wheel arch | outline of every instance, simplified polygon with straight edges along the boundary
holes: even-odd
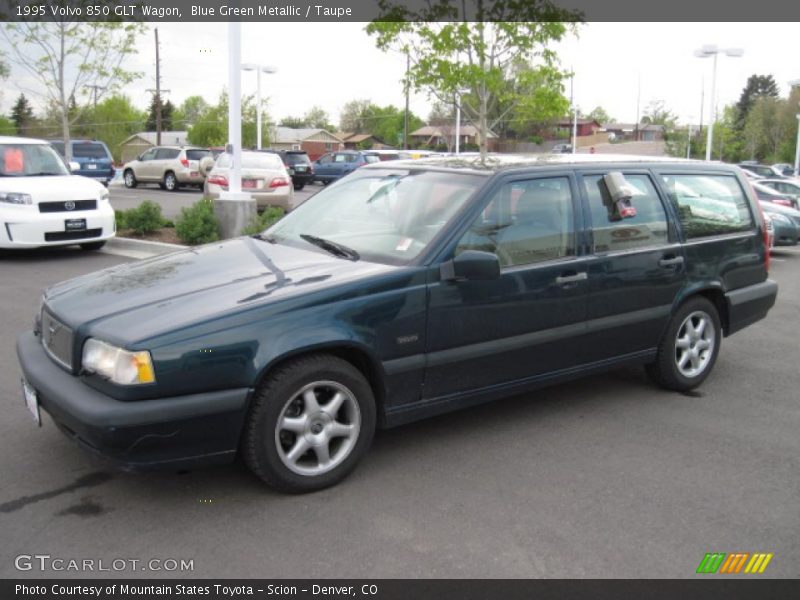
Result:
[[[717,282],[694,285],[684,290],[679,296],[673,306],[672,311],[673,316],[678,311],[681,306],[691,299],[697,297],[703,297],[710,301],[716,308],[723,334],[727,336],[729,329],[729,312],[724,290],[722,284]]]
[[[276,369],[288,362],[310,355],[325,354],[337,357],[349,363],[363,375],[371,387],[375,400],[376,416],[381,427],[385,422],[385,405],[386,395],[385,374],[380,362],[371,353],[367,348],[356,343],[344,341],[340,342],[330,342],[318,345],[292,350],[274,358],[260,370],[253,388],[259,387],[270,374]]]

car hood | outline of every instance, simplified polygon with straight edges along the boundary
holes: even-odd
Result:
[[[105,188],[98,182],[88,178],[76,175],[66,175],[62,176],[20,177],[6,177],[0,178],[0,191],[25,193],[30,194],[34,202],[74,200],[85,200],[96,199],[105,192]]]
[[[291,297],[303,295],[305,300],[310,294],[397,269],[390,266],[362,261],[354,262],[330,256],[314,250],[307,250],[245,237],[185,250],[142,261],[125,264],[57,284],[46,291],[46,302],[49,310],[73,329],[88,326],[90,333],[114,343],[132,343],[210,320],[219,316],[279,302]]]

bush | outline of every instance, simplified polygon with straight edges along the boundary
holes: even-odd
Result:
[[[282,218],[285,214],[283,209],[279,207],[269,207],[260,214],[256,216],[248,226],[242,232],[243,235],[253,235],[262,232]]]
[[[142,235],[153,232],[161,228],[163,220],[160,204],[150,201],[144,201],[139,207],[118,213],[118,228],[123,229],[132,229],[137,235]]]
[[[201,200],[190,207],[181,209],[181,213],[175,222],[175,230],[178,237],[183,243],[191,245],[208,243],[219,240],[218,227],[218,222],[214,214],[212,201]]]
[[[128,211],[115,210],[115,217],[117,231],[118,230],[128,229],[127,222],[127,215]]]

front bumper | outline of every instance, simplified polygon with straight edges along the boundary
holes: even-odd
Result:
[[[109,203],[104,202],[95,210],[45,213],[40,213],[37,205],[6,207],[0,215],[0,248],[30,248],[50,246],[60,246],[103,241],[115,236],[115,219],[114,212]],[[86,231],[66,233],[64,222],[68,219],[86,219]]]
[[[49,414],[60,429],[85,449],[108,460],[127,471],[158,468],[182,468],[204,464],[217,464],[231,461],[235,457],[251,391],[247,388],[217,391],[167,398],[126,402],[117,400],[99,392],[57,366],[46,354],[39,338],[30,330],[17,338],[17,353],[26,381],[37,391],[40,408]]]

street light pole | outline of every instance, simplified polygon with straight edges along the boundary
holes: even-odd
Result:
[[[455,154],[460,154],[460,123],[461,119],[460,100],[460,96],[458,92],[456,94],[456,112],[455,135]]]
[[[706,154],[706,160],[710,162],[713,142],[713,130],[716,118],[716,85],[717,57],[721,52],[730,57],[741,57],[744,52],[741,48],[718,48],[716,45],[708,44],[695,51],[695,56],[701,58],[713,57],[713,61],[710,105],[710,120],[707,133]]]
[[[241,66],[242,70],[247,71],[251,71],[255,70],[257,73],[257,90],[256,94],[257,106],[257,137],[256,148],[261,151],[262,145],[262,115],[261,76],[262,72],[268,74],[272,74],[277,72],[277,68],[273,67],[250,63],[246,63]]]
[[[797,114],[798,123],[798,127],[795,158],[794,165],[794,174],[796,177],[800,177],[800,114]],[[790,97],[792,89],[796,88],[800,89],[800,79],[789,81],[790,89]]]

